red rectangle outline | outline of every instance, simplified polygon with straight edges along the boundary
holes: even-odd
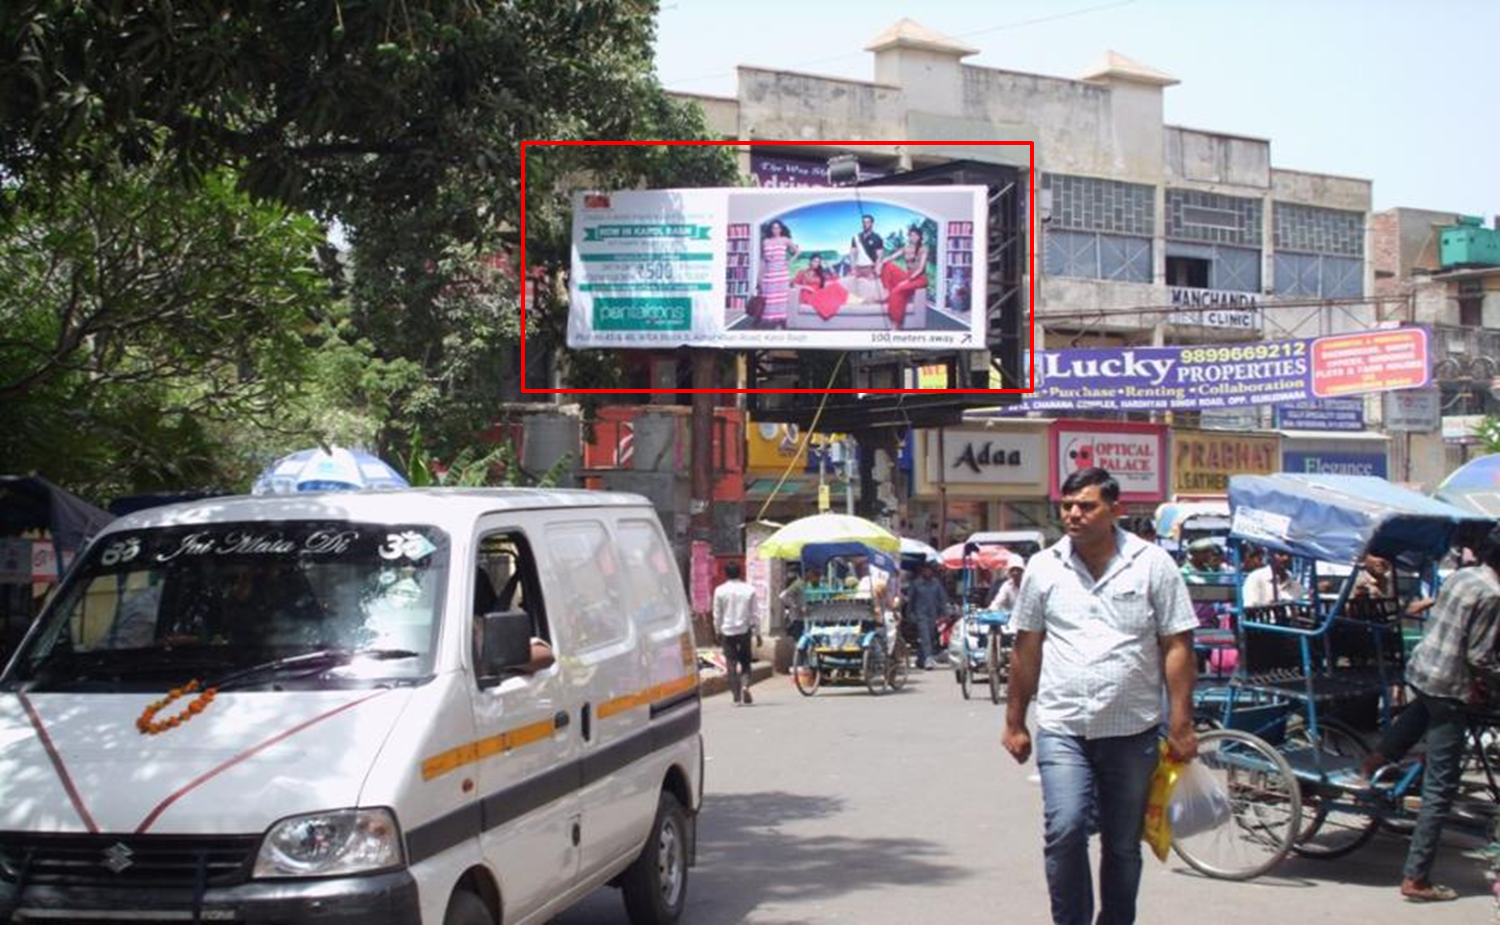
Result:
[[[656,394],[660,393],[759,394],[890,394],[923,393],[990,394],[1001,393],[1035,394],[1035,341],[1036,237],[1032,218],[1036,200],[1035,152],[1033,141],[871,141],[847,142],[825,141],[784,141],[757,139],[753,141],[521,141],[521,198],[520,221],[522,281],[520,288],[521,320],[521,393],[526,394],[575,394],[593,393]],[[747,389],[733,388],[707,389],[680,388],[676,389],[598,389],[528,388],[526,383],[525,336],[525,281],[528,277],[525,251],[526,235],[526,147],[531,146],[566,145],[731,145],[736,147],[771,146],[791,146],[954,145],[1025,145],[1028,149],[1028,186],[1027,234],[1030,289],[1028,313],[1031,347],[1029,354],[1030,387],[993,389]]]

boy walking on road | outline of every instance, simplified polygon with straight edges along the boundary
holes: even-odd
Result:
[[[752,656],[751,636],[755,623],[755,592],[751,585],[741,580],[740,566],[736,563],[728,563],[725,567],[726,581],[715,590],[713,604],[714,631],[723,649],[730,688],[736,704],[753,704],[753,698],[750,693]]]

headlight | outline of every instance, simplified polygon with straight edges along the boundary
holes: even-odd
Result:
[[[273,825],[262,841],[253,874],[257,878],[290,877],[318,877],[371,872],[400,866],[403,862],[400,832],[393,814],[388,808],[339,810],[287,818]]]

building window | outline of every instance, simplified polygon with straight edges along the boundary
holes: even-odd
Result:
[[[1466,296],[1458,298],[1459,318],[1459,325],[1468,328],[1477,328],[1482,327],[1482,306],[1483,300],[1482,296]]]
[[[1364,260],[1336,256],[1278,251],[1274,258],[1274,292],[1279,296],[1314,298],[1357,298],[1363,295]]]
[[[1127,282],[1148,283],[1152,282],[1152,254],[1150,238],[1048,229],[1045,235],[1044,272],[1050,276],[1070,277]]]
[[[1255,293],[1260,291],[1260,251],[1248,248],[1170,241],[1166,244],[1167,284],[1175,287],[1202,288],[1226,291]]]
[[[1192,226],[1238,231],[1242,228],[1239,214],[1231,210],[1196,206],[1184,206],[1182,210],[1182,221],[1184,226]]]
[[[1167,285],[1173,287],[1198,288],[1209,289],[1210,261],[1200,258],[1168,256],[1166,260]]]

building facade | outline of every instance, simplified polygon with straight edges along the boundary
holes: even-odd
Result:
[[[871,41],[872,79],[859,81],[741,65],[735,97],[683,96],[701,106],[712,129],[740,143],[741,169],[761,185],[827,185],[827,159],[855,154],[866,177],[961,160],[1006,164],[1022,169],[1029,204],[1026,243],[1035,254],[1035,349],[1233,342],[1302,338],[1363,331],[1411,315],[1406,292],[1377,293],[1372,255],[1371,181],[1276,167],[1268,139],[1169,124],[1164,117],[1164,97],[1179,82],[1172,76],[1113,52],[1076,79],[966,65],[977,50],[904,18]],[[1040,473],[1056,468],[1058,448],[1041,436],[1048,424],[1034,419],[916,434],[913,464],[901,497],[902,527],[925,539],[955,531],[1029,526],[1051,514],[1045,480],[1031,473],[1012,484],[999,466],[978,477],[936,450],[981,438],[1041,445]],[[1233,418],[1190,412],[1130,416],[1138,423],[1236,429],[1276,441],[1279,466],[1377,466],[1374,457],[1390,453],[1384,437],[1279,427],[1271,408],[1254,408]],[[1382,402],[1369,398],[1360,419],[1373,427],[1383,418]],[[1036,155],[1032,165],[1025,145],[994,145],[998,141],[1030,141]],[[1157,501],[1180,492],[1168,478]],[[1160,465],[1171,473],[1170,440]]]

